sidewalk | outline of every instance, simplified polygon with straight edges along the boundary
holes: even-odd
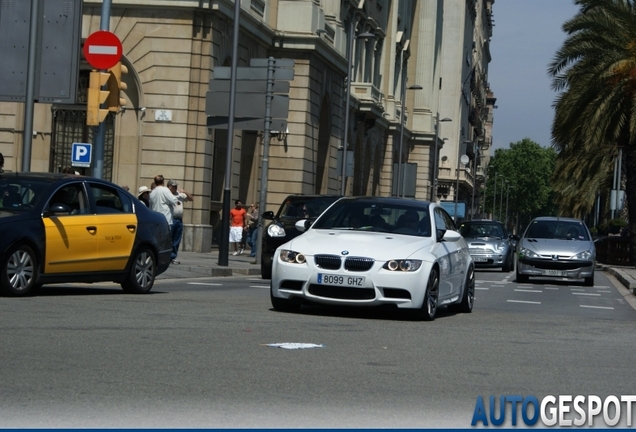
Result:
[[[230,252],[228,259],[228,266],[220,266],[218,263],[218,256],[219,252],[218,248],[214,248],[209,253],[187,252],[179,251],[177,259],[181,264],[171,264],[167,270],[156,278],[159,279],[169,279],[192,278],[208,276],[215,276],[250,275],[261,276],[260,264],[256,265],[256,257],[249,257],[249,250],[242,255],[233,256]]]
[[[250,275],[261,276],[260,264],[256,264],[256,258],[249,257],[249,251],[241,255],[234,256],[230,253],[228,257],[228,266],[220,266],[218,263],[218,248],[213,248],[211,252],[207,253],[187,252],[179,252],[178,257],[179,265],[171,264],[167,270],[156,279],[167,279],[190,278],[206,276],[217,276]],[[632,294],[636,295],[636,267],[628,267],[610,266],[603,264],[597,264],[597,271],[604,271],[616,277]]]

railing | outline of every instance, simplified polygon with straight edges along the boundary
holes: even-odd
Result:
[[[597,262],[605,264],[627,266],[633,265],[636,263],[630,263],[630,244],[628,238],[619,236],[609,236],[596,241],[595,240],[597,258]]]

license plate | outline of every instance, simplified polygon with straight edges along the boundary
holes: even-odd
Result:
[[[476,262],[487,262],[488,260],[488,258],[484,257],[473,257],[473,260]]]
[[[542,270],[542,275],[545,276],[558,276],[562,277],[565,276],[565,272],[556,270]]]
[[[318,273],[317,282],[319,284],[336,286],[355,287],[363,287],[365,279],[364,277],[344,276],[338,275],[322,274]]]

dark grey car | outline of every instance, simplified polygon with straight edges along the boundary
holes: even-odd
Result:
[[[460,233],[466,240],[468,244],[470,254],[476,267],[493,268],[500,268],[504,272],[510,272],[514,267],[514,246],[510,241],[515,236],[509,236],[504,226],[501,222],[492,220],[470,220],[462,223],[459,228]]]

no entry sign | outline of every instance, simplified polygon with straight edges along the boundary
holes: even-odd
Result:
[[[107,31],[101,30],[93,33],[87,38],[84,44],[83,52],[84,56],[90,65],[97,69],[108,69],[114,66],[120,61],[122,53],[122,46],[120,41],[114,33]]]

